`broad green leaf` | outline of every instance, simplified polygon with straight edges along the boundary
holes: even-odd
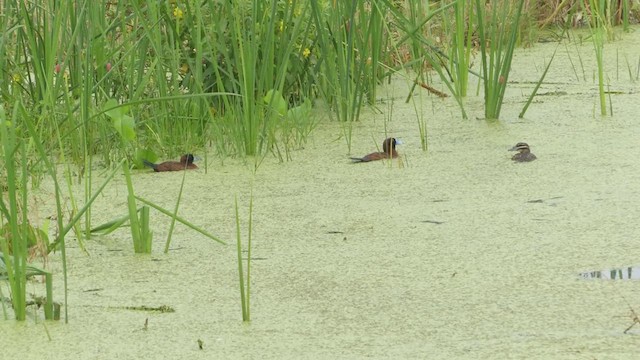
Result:
[[[288,106],[281,93],[277,90],[270,89],[267,93],[263,99],[264,103],[269,106],[270,105],[272,109],[276,111],[280,116],[285,116],[287,112]],[[273,97],[273,102],[272,100]]]

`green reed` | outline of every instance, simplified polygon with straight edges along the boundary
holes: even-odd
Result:
[[[95,227],[90,230],[91,232],[104,235],[109,234],[121,227],[124,227],[128,221],[132,218],[138,219],[133,221],[145,222],[149,222],[148,208],[151,208],[172,219],[207,237],[208,238],[221,244],[226,245],[224,241],[213,235],[207,231],[197,226],[185,219],[177,215],[177,211],[172,212],[163,208],[156,204],[148,200],[135,195],[134,194],[134,199],[145,204],[137,209],[135,215],[129,214],[117,218]],[[148,213],[138,218],[137,213],[147,212]],[[167,242],[165,249],[165,253],[168,252],[168,245],[171,242]],[[150,228],[148,224],[143,224],[145,229]]]
[[[249,205],[249,210],[247,244],[247,255],[246,278],[246,282],[244,275],[242,254],[241,231],[241,225],[238,207],[237,194],[235,197],[235,203],[236,237],[238,269],[242,314],[243,321],[248,322],[250,321],[250,296],[251,274],[251,249],[252,241],[253,195],[251,192],[251,197]]]
[[[26,157],[24,144],[18,138],[15,126],[18,113],[16,107],[11,121],[7,120],[4,107],[0,104],[0,138],[2,142],[2,147],[6,180],[6,190],[8,207],[5,203],[4,196],[0,198],[0,208],[3,219],[9,223],[9,232],[4,237],[0,237],[0,243],[2,252],[5,256],[2,260],[4,270],[0,275],[8,277],[11,291],[11,298],[16,320],[26,320],[26,304],[27,254],[28,250],[27,241],[28,237],[27,230],[27,172]],[[13,257],[10,257],[9,242],[11,243]],[[19,188],[17,184],[23,184]]]
[[[64,221],[66,214],[63,210],[63,201],[61,195],[61,188],[57,172],[57,167],[50,159],[50,153],[45,150],[44,142],[41,138],[41,132],[35,128],[40,119],[33,119],[30,114],[20,102],[16,102],[13,106],[13,115],[11,121],[7,121],[4,108],[0,106],[0,131],[4,155],[9,206],[4,206],[4,201],[0,202],[4,219],[8,222],[12,240],[13,262],[9,257],[5,257],[5,265],[10,283],[12,287],[12,298],[16,298],[14,306],[17,319],[24,320],[24,295],[26,278],[29,271],[47,276],[47,272],[28,267],[26,259],[27,243],[32,228],[28,223],[28,217],[29,209],[27,201],[28,187],[28,175],[32,166],[42,166],[54,186],[54,195],[56,209],[57,229],[55,240],[47,245],[47,253],[57,248],[61,253],[65,299],[64,303],[67,304],[67,271],[65,237],[77,224],[80,219],[113,176],[115,172],[110,175],[83,207],[74,212],[65,225]],[[3,254],[9,254],[6,241],[2,241],[2,250]],[[65,306],[65,318],[68,322],[68,306]],[[29,157],[36,157],[32,164],[27,162]],[[47,289],[50,294],[51,285],[47,284]],[[19,168],[15,166],[16,162],[20,164]],[[28,141],[29,147],[24,145]],[[48,305],[53,303],[48,300]]]
[[[626,33],[630,30],[629,25],[630,27],[629,16],[630,8],[630,4],[629,0],[622,0],[621,8],[622,14],[622,21],[623,29]]]
[[[452,41],[450,61],[451,74],[453,78],[453,82],[458,95],[464,97],[467,95],[467,90],[469,70],[472,45],[472,35],[473,31],[472,26],[474,22],[474,14],[473,7],[468,5],[466,0],[455,0],[454,5],[455,30],[452,36]]]
[[[425,100],[423,97],[419,97],[418,100],[412,97],[412,104],[414,112],[416,116],[420,138],[421,149],[424,151],[428,151],[428,136],[427,117],[423,110],[424,108],[423,104]],[[436,108],[434,106],[432,109]]]
[[[640,69],[640,63],[639,61],[639,65],[636,69],[636,74],[634,77],[632,66],[627,56],[625,56],[625,61],[627,69],[628,74],[629,76],[629,80],[632,82],[636,82],[638,79],[638,72]]]
[[[301,144],[292,144],[286,136],[292,124],[282,122],[279,116],[269,110],[269,104],[263,104],[262,100],[271,90],[287,94],[288,100],[296,104],[303,103],[308,93],[308,78],[310,50],[308,45],[310,32],[306,27],[309,7],[307,2],[256,1],[210,3],[212,8],[197,17],[204,27],[211,27],[211,17],[215,17],[214,26],[211,31],[195,37],[196,43],[201,42],[206,68],[203,73],[204,90],[236,93],[238,97],[223,97],[211,103],[210,117],[222,117],[212,122],[210,129],[213,137],[228,140],[221,143],[233,146],[232,151],[240,154],[259,155],[266,151],[273,151],[282,160],[281,152],[277,150],[282,145],[287,153],[289,147]],[[228,14],[223,21],[219,21],[221,14]]]
[[[606,30],[607,38],[612,41],[616,35],[613,30],[613,26],[622,24],[623,30],[625,32],[629,30],[629,15],[630,5],[629,0],[590,0],[581,5],[586,7],[589,15],[589,22],[595,26],[597,21]],[[594,14],[597,14],[598,19],[594,19]]]
[[[543,82],[556,54],[558,48],[560,44],[557,45],[551,58],[547,64],[540,78],[536,84],[532,92],[528,98],[520,113],[518,117],[523,118],[526,112],[537,92]]]
[[[330,106],[335,110],[335,114],[338,120],[343,122],[343,131],[349,152],[351,148],[351,141],[353,129],[352,122],[358,119],[364,94],[355,90],[360,86],[356,79],[360,79],[360,72],[363,68],[360,64],[363,60],[356,57],[356,46],[355,35],[351,28],[356,20],[357,4],[353,1],[346,1],[336,2],[324,8],[322,1],[310,1],[312,17],[317,31],[317,43],[318,53],[322,54],[322,61],[323,79],[319,79],[322,85],[319,89],[321,94]]]
[[[210,239],[224,245],[227,243],[207,231],[197,226],[185,219],[165,209],[146,199],[142,198],[138,196],[135,196],[135,199],[142,202],[152,208],[169,217],[173,218],[177,221],[195,231],[205,236]]]
[[[172,236],[176,221],[176,217],[178,213],[179,207],[182,197],[185,182],[187,174],[187,171],[184,171],[181,183],[173,213],[171,221],[169,230],[165,244],[164,251],[165,254],[168,253],[171,241]]]
[[[383,59],[388,61],[388,54],[385,58],[385,46],[389,44],[389,33],[386,29],[385,20],[388,10],[383,1],[374,1],[370,3],[359,1],[341,1],[337,2],[321,1],[311,1],[311,17],[316,30],[315,37],[318,57],[315,81],[318,85],[318,92],[330,106],[338,121],[342,122],[342,131],[350,152],[353,130],[353,122],[359,119],[361,107],[365,104],[373,104],[376,97],[376,87],[385,74],[381,64]]]
[[[298,93],[295,103],[302,104],[313,89],[313,65],[309,60],[312,29],[308,29],[308,4],[271,1],[237,2],[196,2],[131,4],[120,2],[103,4],[87,2],[80,5],[52,7],[46,0],[24,3],[7,3],[7,13],[16,12],[21,14],[16,24],[0,19],[5,34],[16,33],[15,37],[2,37],[4,51],[0,53],[0,66],[13,81],[0,82],[1,92],[25,99],[35,118],[48,118],[37,126],[42,135],[54,133],[51,128],[54,123],[71,161],[81,168],[91,168],[94,155],[99,155],[108,167],[128,155],[128,149],[122,148],[118,138],[100,118],[93,116],[108,99],[131,103],[146,99],[164,99],[137,109],[138,146],[180,154],[183,148],[204,147],[212,136],[215,147],[222,154],[255,154],[271,147],[274,142],[281,141],[278,119],[271,119],[258,100],[272,89],[279,89],[290,101],[289,94]],[[282,144],[286,147],[296,146],[307,138],[296,137]],[[47,148],[59,147],[54,139],[45,137]],[[85,196],[90,198],[92,191],[90,180],[85,185]],[[84,224],[87,229],[91,227],[89,210]],[[31,56],[26,60],[20,59],[25,52]],[[212,97],[211,93],[228,94]],[[298,126],[296,122],[285,126]]]
[[[81,169],[90,169],[98,158],[108,167],[131,155],[130,148],[123,147],[118,137],[98,113],[108,99],[116,99],[118,103],[144,104],[132,110],[137,118],[135,148],[171,154],[181,153],[184,147],[201,148],[211,145],[221,155],[259,155],[271,151],[281,160],[290,158],[290,148],[303,145],[312,126],[308,122],[283,120],[261,101],[271,91],[279,91],[291,110],[306,105],[316,96],[322,96],[344,123],[343,132],[349,145],[352,131],[351,122],[358,119],[361,106],[366,102],[373,103],[380,80],[389,73],[382,65],[392,63],[394,54],[386,49],[395,49],[409,38],[417,52],[424,47],[427,38],[415,39],[421,20],[418,10],[400,27],[413,33],[399,42],[389,35],[395,31],[403,10],[389,0],[336,2],[312,1],[162,2],[133,3],[119,2],[88,2],[55,7],[43,0],[6,3],[7,13],[17,12],[21,15],[15,24],[0,18],[0,28],[17,36],[2,38],[7,43],[0,55],[0,65],[14,81],[0,82],[0,92],[23,98],[34,119],[45,119],[36,124],[48,149],[63,147],[69,160]],[[80,171],[86,177],[84,197],[85,202],[93,193],[90,171]],[[438,56],[427,55],[427,60],[445,78]],[[91,228],[90,208],[85,215],[84,232]],[[53,139],[45,134],[58,134],[59,139]],[[389,18],[399,20],[390,27]]]
[[[567,57],[571,66],[573,72],[575,76],[577,81],[580,81],[580,78],[578,74],[576,66],[570,54],[567,43],[566,45],[565,43],[565,50],[567,54]],[[582,69],[583,71],[583,77],[585,76],[584,71],[584,69]],[[578,52],[578,56],[580,56],[579,54]]]
[[[152,232],[149,226],[149,208],[145,205],[139,210],[136,203],[136,197],[134,191],[128,162],[124,162],[122,166],[124,173],[127,186],[127,201],[130,229],[135,253],[151,253],[152,249]],[[138,218],[138,213],[140,214]]]
[[[281,161],[286,158],[286,160],[291,160],[290,148],[289,144],[301,144],[305,142],[307,137],[316,125],[316,118],[312,114],[312,107],[311,102],[308,98],[301,104],[295,107],[290,108],[287,102],[280,91],[274,90],[269,90],[262,100],[266,111],[269,112],[271,117],[275,119],[280,123],[279,130],[284,146],[282,150],[276,141],[272,147],[272,151]],[[275,133],[271,132],[269,136],[276,137]]]
[[[400,32],[401,36],[389,45],[393,49],[396,54],[399,54],[399,49],[404,46],[408,46],[411,50],[412,61],[401,65],[401,69],[410,68],[417,74],[414,82],[412,90],[419,84],[424,83],[424,71],[425,65],[429,65],[438,75],[441,81],[454,96],[460,108],[463,118],[466,119],[467,115],[462,100],[462,96],[459,95],[449,77],[449,71],[444,64],[446,56],[438,47],[434,45],[432,38],[426,35],[425,28],[441,14],[454,6],[453,2],[439,7],[432,11],[428,11],[427,16],[408,16],[390,0],[380,0],[389,12],[389,16],[393,19],[393,26]],[[419,5],[411,3],[410,8],[413,9],[410,14],[416,12],[420,9]],[[424,137],[422,141],[427,141]],[[413,6],[417,7],[415,10]]]
[[[476,0],[477,22],[483,73],[485,115],[486,119],[499,119],[500,112],[508,81],[514,51],[518,37],[518,31],[524,0],[517,1],[514,10],[513,4],[507,1],[500,1],[489,4],[480,0]],[[486,6],[491,6],[490,14],[487,14]]]
[[[604,43],[608,27],[606,24],[607,18],[603,15],[605,15],[606,2],[603,0],[590,0],[589,3],[591,10],[591,17],[589,23],[589,28],[590,30],[596,58],[599,95],[600,115],[603,116],[607,115],[604,77]]]
[[[6,260],[3,252],[0,252],[0,280],[6,279],[9,280],[11,292],[11,298],[16,320],[22,321],[26,319],[26,292],[22,288],[18,289],[17,283],[24,283],[26,286],[26,280],[36,276],[43,276],[45,280],[45,294],[44,302],[37,305],[43,305],[45,320],[59,320],[59,305],[53,299],[53,276],[51,273],[26,264],[23,274],[18,274],[15,264],[11,259],[10,255]],[[4,320],[8,320],[8,313],[4,301],[0,301],[2,303]],[[0,300],[4,297],[0,290]]]

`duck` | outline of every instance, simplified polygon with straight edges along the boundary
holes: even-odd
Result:
[[[519,142],[508,151],[518,151],[518,153],[514,154],[511,159],[516,162],[528,162],[538,159],[532,152],[531,154],[530,148],[528,144],[523,142]]]
[[[383,152],[374,152],[367,155],[361,158],[351,157],[350,159],[355,163],[367,162],[391,158],[397,158],[398,154],[395,147],[403,143],[399,140],[394,138],[388,138],[383,141],[382,148]]]
[[[193,162],[198,159],[192,154],[186,154],[181,156],[180,161],[168,161],[158,164],[152,163],[146,160],[143,160],[143,164],[151,168],[156,172],[175,171],[179,171],[189,169],[198,169],[198,166]]]

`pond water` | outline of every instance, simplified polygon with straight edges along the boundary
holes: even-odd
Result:
[[[401,77],[379,89],[377,109],[365,109],[360,122],[354,124],[353,151],[349,155],[340,124],[323,121],[304,148],[292,152],[292,161],[280,163],[268,156],[256,173],[241,159],[209,160],[207,168],[188,172],[180,215],[230,243],[223,246],[178,224],[168,254],[162,253],[170,222],[158,212],[150,212],[155,242],[152,256],[134,255],[127,228],[87,242],[87,256],[72,238],[68,240],[69,322],[0,321],[3,356],[24,359],[125,359],[334,358],[505,359],[638,358],[640,325],[622,334],[633,322],[631,308],[640,313],[640,282],[582,281],[577,274],[605,269],[630,267],[640,263],[640,162],[637,157],[640,131],[640,86],[637,77],[640,55],[640,28],[605,46],[606,69],[614,115],[600,118],[592,44],[561,43],[546,80],[523,120],[517,117],[557,44],[548,43],[517,51],[500,122],[484,122],[481,97],[475,95],[476,80],[472,78],[466,106],[470,120],[463,120],[454,99],[440,99],[416,89],[415,104],[404,104],[411,85]],[[246,224],[251,189],[254,200],[251,324],[242,323],[235,248],[234,195],[238,195],[241,217]],[[172,210],[183,173],[138,173],[133,178],[137,194]],[[93,211],[95,225],[126,214],[126,186],[120,174],[98,199]],[[347,158],[373,152],[388,134],[402,139],[401,160],[353,164]],[[539,160],[528,163],[513,163],[507,150],[519,141],[528,142]],[[50,188],[44,183],[37,211],[41,219],[53,214]],[[49,266],[55,274],[55,300],[63,301],[59,254],[50,255]],[[417,117],[424,116],[428,126],[429,152],[421,151]],[[140,307],[169,307],[175,312],[143,311]],[[29,283],[28,292],[43,293],[43,284]]]

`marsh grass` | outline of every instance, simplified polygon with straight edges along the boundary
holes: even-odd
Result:
[[[622,22],[623,30],[627,33],[630,29],[629,15],[630,9],[630,0],[622,0],[619,9],[621,10]]]
[[[262,100],[268,93],[276,91],[290,95],[288,99],[294,105],[303,104],[309,93],[307,72],[311,65],[308,61],[311,51],[308,47],[310,32],[304,19],[308,18],[309,4],[305,2],[254,1],[250,2],[222,2],[216,6],[216,10],[229,16],[223,21],[216,20],[215,31],[202,38],[205,60],[208,66],[204,74],[210,77],[204,81],[218,91],[237,93],[238,98],[224,97],[213,104],[213,114],[221,114],[223,121],[212,123],[211,131],[214,137],[222,139],[234,147],[235,153],[256,156],[257,162],[265,151],[273,151],[281,160],[286,159],[291,146],[300,146],[307,137],[295,138],[300,142],[292,144],[287,136],[290,124],[283,122],[277,112],[272,112],[270,102],[263,105]],[[203,27],[207,27],[206,18],[202,18]]]
[[[165,215],[172,218],[193,230],[203,235],[212,240],[224,245],[227,243],[205,230],[197,226],[185,219],[161,207],[150,201],[135,195],[135,199],[142,202],[147,205]]]
[[[596,26],[596,21],[605,29],[609,40],[614,40],[615,36],[613,29],[614,25],[622,25],[623,31],[629,31],[629,12],[630,8],[629,4],[629,0],[590,0],[579,4],[584,7],[588,15],[588,22],[592,25]],[[597,14],[598,19],[597,20],[593,16]]]
[[[473,6],[470,2],[458,0],[454,2],[454,21],[455,26],[454,31],[451,36],[452,38],[452,44],[450,52],[450,65],[452,78],[457,94],[462,97],[467,96],[467,88],[472,47],[472,38],[474,18]]]
[[[420,141],[422,151],[428,151],[428,128],[427,117],[424,111],[423,102],[425,101],[423,97],[420,97],[416,100],[414,97],[412,100],[412,104],[416,118],[417,123],[420,136]]]
[[[66,236],[73,231],[84,250],[82,234],[88,237],[97,228],[92,225],[93,202],[117,173],[144,158],[151,160],[158,154],[182,154],[185,148],[214,150],[222,159],[227,156],[249,156],[258,164],[270,153],[282,161],[292,159],[292,150],[303,145],[317,123],[310,115],[312,98],[322,96],[342,125],[342,133],[350,150],[354,121],[359,120],[361,107],[376,100],[376,87],[385,77],[398,72],[413,71],[407,81],[412,88],[430,81],[425,69],[433,69],[459,104],[463,118],[468,118],[462,103],[475,22],[486,32],[481,44],[493,65],[484,68],[485,96],[489,94],[497,118],[508,73],[513,40],[499,36],[518,27],[512,12],[493,10],[498,20],[486,22],[484,3],[469,4],[458,1],[437,4],[411,1],[402,4],[391,0],[363,1],[235,1],[69,2],[61,4],[44,0],[3,2],[3,13],[17,16],[0,16],[0,63],[1,73],[0,92],[11,119],[2,118],[3,139],[2,150],[6,174],[13,173],[3,219],[15,240],[28,231],[28,184],[36,187],[45,180],[54,184],[56,222],[50,227],[55,234],[46,251],[60,250],[65,294],[65,317],[68,321]],[[138,224],[135,237],[151,240],[151,208],[176,221],[224,245],[223,241],[178,216],[179,199],[171,212],[135,195],[127,174],[129,213],[104,225],[103,231],[122,227],[128,220]],[[455,25],[448,58],[435,44],[430,26],[441,15],[453,9]],[[5,252],[8,276],[13,276],[19,302],[24,300],[25,245],[17,243],[18,258]],[[416,110],[422,148],[427,150],[427,118]],[[76,181],[85,181],[83,198],[62,197],[63,189],[72,195]],[[95,167],[104,165],[107,174],[100,186],[93,185]],[[590,9],[600,9],[603,0],[591,1]],[[628,16],[629,3],[622,2],[623,17]],[[617,9],[616,1],[608,1],[609,9]],[[245,312],[248,318],[248,280]],[[586,73],[578,52],[584,79]],[[169,247],[171,230],[164,251]],[[577,79],[580,73],[572,64]]]
[[[128,214],[112,220],[91,229],[90,232],[104,235],[109,234],[122,227],[128,226],[132,226],[132,237],[134,240],[134,248],[135,252],[150,253],[151,249],[151,243],[147,244],[146,240],[151,241],[150,219],[149,208],[153,208],[162,214],[172,219],[171,229],[163,252],[168,253],[172,230],[176,221],[186,226],[210,239],[226,246],[225,242],[214,235],[183,218],[177,215],[177,211],[180,201],[178,200],[173,212],[169,211],[150,201],[133,194],[133,204],[135,205],[137,200],[145,204],[138,208],[132,213],[130,208]],[[134,225],[130,225],[132,217],[137,224],[138,228],[137,235],[133,232]],[[135,241],[142,241],[137,245]],[[134,237],[138,235],[138,240]]]
[[[26,312],[26,293],[28,238],[27,227],[27,195],[26,176],[27,172],[25,148],[23,143],[18,140],[14,124],[18,114],[15,111],[11,121],[7,121],[4,109],[0,104],[0,137],[2,141],[2,146],[6,179],[6,195],[8,204],[5,204],[4,193],[0,200],[0,209],[4,221],[8,221],[9,227],[8,236],[0,238],[2,253],[7,255],[1,259],[0,277],[6,275],[9,281],[13,308],[17,320],[25,320]],[[9,241],[11,241],[11,252],[9,250]],[[24,185],[18,188],[19,183]],[[11,258],[10,253],[14,254]]]
[[[103,224],[96,226],[89,230],[92,234],[106,235],[111,233],[117,229],[121,227],[125,226],[125,224],[129,219],[130,215],[128,214],[118,218],[114,219]],[[140,211],[140,209],[137,210]]]
[[[12,305],[16,320],[24,321],[26,317],[26,282],[28,278],[38,275],[45,276],[46,292],[45,319],[53,319],[53,306],[52,277],[51,273],[28,265],[28,255],[30,247],[37,246],[39,231],[29,224],[28,189],[28,180],[27,149],[19,134],[15,124],[19,121],[20,113],[20,105],[16,104],[11,120],[7,120],[4,107],[0,104],[0,138],[2,142],[2,157],[4,161],[4,177],[6,181],[6,204],[4,193],[0,200],[0,214],[6,224],[0,237],[0,279],[8,279]],[[7,313],[3,302],[3,312],[6,320]],[[42,245],[49,246],[46,232],[43,237],[47,239],[47,244]]]
[[[482,63],[484,92],[485,114],[486,119],[499,119],[500,112],[508,81],[514,51],[518,37],[518,31],[524,0],[519,0],[514,4],[508,1],[499,1],[491,4],[490,15],[487,15],[484,1],[476,0],[478,33]]]
[[[576,42],[574,45],[576,50],[576,54],[578,58],[582,75],[582,80],[580,77],[577,70],[576,65],[575,65],[570,52],[568,48],[568,45],[565,45],[566,54],[576,78],[577,81],[582,81],[580,80],[586,81],[586,73],[584,67],[584,66],[580,52]]]
[[[250,322],[250,298],[251,276],[251,252],[252,238],[253,198],[253,194],[251,193],[249,208],[247,243],[246,281],[245,278],[243,266],[242,251],[241,222],[239,212],[237,194],[235,197],[234,206],[235,210],[236,230],[237,259],[238,267],[239,285],[241,301],[242,315],[243,322]]]
[[[24,282],[26,287],[26,280],[38,276],[44,277],[45,285],[45,300],[37,305],[43,305],[45,320],[58,320],[59,318],[59,305],[54,302],[53,297],[53,275],[49,272],[30,265],[26,265],[24,271]],[[20,289],[17,289],[15,285],[16,277],[16,270],[14,266],[12,269],[12,262],[11,258],[5,259],[4,253],[0,253],[0,280],[4,279],[9,280],[11,292],[11,298],[16,320],[25,320],[26,316],[26,308],[27,304],[26,297],[26,290],[24,295],[25,299],[15,299],[15,295],[22,297],[19,293]],[[3,308],[3,316],[6,320],[9,316],[1,290],[0,293],[0,302]],[[56,315],[55,309],[57,309],[58,313]]]
[[[635,77],[634,75],[632,65],[629,61],[628,57],[626,55],[625,57],[625,61],[627,68],[627,69],[629,76],[629,80],[634,83],[639,80],[640,72],[640,56],[639,58],[636,67]]]
[[[455,2],[445,4],[427,12],[426,16],[418,16],[412,13],[418,10],[413,9],[409,16],[403,12],[401,8],[396,7],[390,0],[381,0],[389,12],[389,16],[393,21],[394,28],[400,33],[399,37],[389,44],[396,56],[401,57],[399,48],[408,47],[411,51],[411,61],[402,64],[400,68],[413,70],[416,78],[411,85],[412,91],[418,84],[441,97],[424,80],[424,69],[429,68],[436,72],[443,83],[454,97],[460,108],[463,118],[467,120],[467,116],[462,99],[458,91],[454,87],[453,81],[449,78],[450,71],[446,68],[445,63],[446,56],[438,47],[433,44],[431,37],[427,36],[424,28],[441,14],[454,6]]]
[[[591,11],[590,16],[589,27],[594,48],[597,67],[596,71],[598,82],[599,103],[600,107],[600,115],[604,117],[607,113],[605,91],[604,66],[604,42],[609,28],[606,25],[606,21],[611,19],[604,17],[606,2],[603,0],[590,0],[589,2]]]
[[[523,118],[526,112],[542,83],[543,83],[546,76],[555,56],[560,45],[559,42],[555,49],[540,78],[532,91],[519,115],[519,118]]]
[[[7,43],[7,51],[0,53],[0,63],[14,81],[0,83],[2,93],[25,99],[34,118],[50,119],[36,124],[42,135],[54,133],[52,126],[56,127],[68,158],[79,168],[90,169],[96,154],[110,167],[124,157],[131,157],[131,147],[123,147],[117,136],[99,114],[108,100],[130,104],[135,119],[134,130],[139,135],[134,141],[135,147],[172,154],[181,153],[184,148],[203,148],[209,141],[221,155],[253,155],[271,150],[275,142],[287,150],[306,141],[306,136],[289,137],[285,142],[280,120],[266,112],[259,101],[271,88],[281,91],[293,108],[304,103],[314,91],[314,64],[309,53],[313,47],[308,19],[310,7],[307,2],[246,1],[238,2],[151,2],[146,4],[112,3],[106,4],[92,3],[54,7],[43,0],[27,3],[6,3],[6,13],[20,13],[18,24],[0,19],[0,27],[5,30],[2,43]],[[45,148],[58,148],[58,142],[45,135]],[[92,192],[90,180],[86,184],[85,197],[90,197]],[[85,217],[85,231],[90,228],[90,210]],[[285,126],[299,126],[295,121]],[[11,84],[12,88],[1,87]]]
[[[175,227],[176,219],[182,197],[185,182],[187,174],[187,171],[184,171],[179,191],[171,220],[171,222],[164,248],[164,253],[168,253],[171,242],[173,231]],[[146,205],[145,208],[149,208]]]
[[[290,108],[280,91],[272,89],[268,91],[262,100],[266,111],[275,119],[280,123],[278,130],[282,139],[282,147],[275,141],[272,147],[272,152],[281,160],[291,160],[291,147],[305,143],[309,134],[316,125],[316,119],[312,114],[312,109],[311,102],[307,97],[302,104]],[[275,136],[272,129],[270,136]]]
[[[136,199],[131,178],[128,162],[124,162],[122,166],[124,173],[127,186],[127,201],[131,234],[135,253],[151,253],[152,249],[152,233],[149,226],[149,210],[148,206],[143,206],[139,209],[137,208]],[[138,218],[138,213],[140,214]]]
[[[317,45],[319,52],[323,54],[323,59],[321,63],[323,71],[321,82],[326,85],[320,88],[321,94],[333,110],[337,118],[343,124],[342,129],[347,145],[348,151],[351,152],[351,142],[353,130],[353,121],[357,120],[363,100],[364,92],[358,90],[360,73],[364,68],[362,64],[364,60],[357,57],[355,33],[351,29],[355,24],[358,7],[356,1],[345,1],[335,2],[326,9],[321,6],[321,2],[311,0],[312,16],[315,26],[318,30],[317,37]]]
[[[624,59],[625,59],[625,63],[627,70],[628,75],[631,82],[635,82],[631,65],[627,56],[625,56]]]
[[[15,298],[14,308],[17,320],[24,320],[25,291],[27,262],[28,216],[28,208],[27,197],[28,187],[27,183],[29,168],[26,161],[29,156],[35,156],[38,163],[42,163],[48,176],[53,183],[54,188],[57,224],[57,230],[55,240],[48,245],[47,252],[60,249],[64,284],[65,308],[65,321],[68,321],[67,292],[67,270],[65,236],[76,227],[77,223],[114,175],[115,171],[108,177],[102,185],[84,205],[73,213],[70,220],[64,225],[65,215],[63,211],[63,203],[56,165],[51,161],[40,137],[40,132],[36,131],[35,122],[29,115],[21,103],[17,102],[13,107],[13,113],[11,121],[7,121],[4,108],[0,105],[0,133],[2,140],[5,164],[5,172],[7,179],[7,189],[9,206],[4,206],[4,199],[0,201],[3,218],[9,223],[12,239],[13,262],[9,257],[4,258],[8,276],[12,289],[12,298]],[[27,154],[23,137],[28,139],[33,154]],[[8,254],[8,243],[3,240],[1,246],[4,254]],[[19,131],[23,132],[19,138],[18,124],[25,126]],[[20,164],[19,168],[14,167],[16,162]],[[19,175],[21,181],[17,181]]]

